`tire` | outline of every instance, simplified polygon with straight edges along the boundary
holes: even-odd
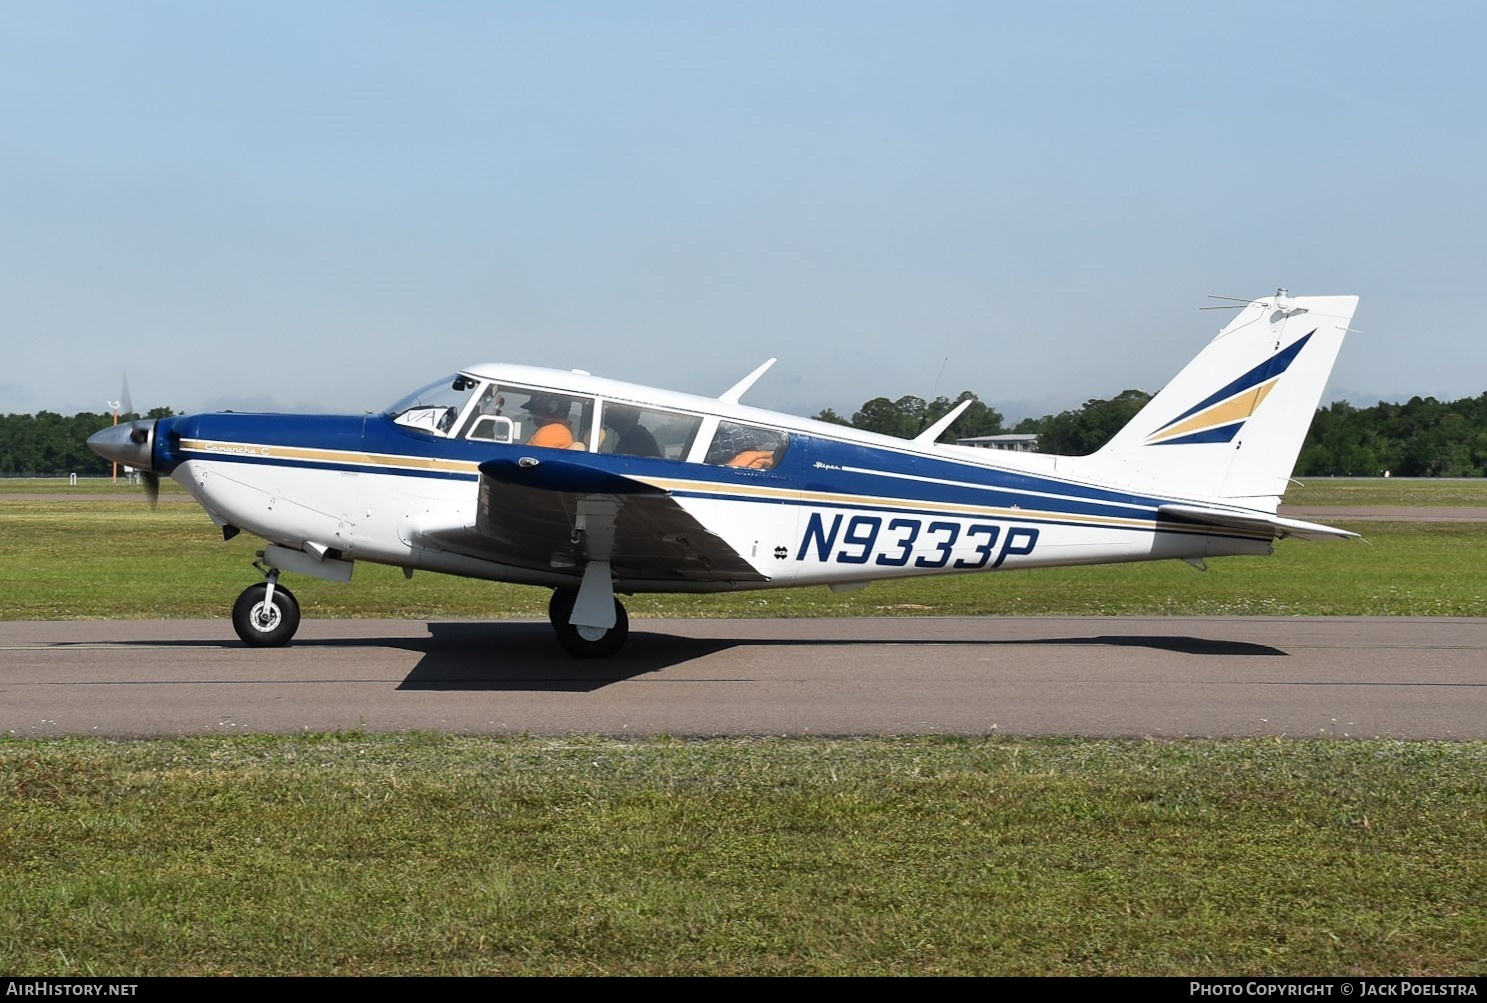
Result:
[[[235,631],[244,643],[253,647],[276,647],[286,645],[297,631],[301,619],[299,606],[291,591],[280,585],[275,586],[272,605],[266,612],[264,600],[267,590],[267,583],[260,583],[249,587],[237,598],[232,611],[232,620]]]
[[[617,598],[614,602],[616,623],[612,628],[600,632],[595,628],[577,627],[567,622],[576,598],[576,592],[569,590],[556,590],[549,606],[549,615],[560,646],[570,655],[576,658],[590,659],[611,657],[619,651],[628,637],[628,616],[624,607]]]
[[[548,613],[549,621],[555,629],[567,624],[577,598],[577,590],[569,588],[560,588],[554,590],[550,598],[548,606]]]

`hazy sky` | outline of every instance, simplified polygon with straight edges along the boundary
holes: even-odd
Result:
[[[1157,390],[1227,319],[1207,296],[1358,293],[1362,301],[1327,395],[1363,406],[1422,394],[1450,400],[1487,392],[1487,341],[1480,318],[1487,265],[1487,3],[1029,3],[843,0],[440,2],[6,0],[0,17],[0,412],[105,410],[126,375],[134,407],[370,410],[464,364],[504,361],[553,366],[716,395],[771,355],[781,360],[744,401],[809,414],[829,405],[848,414],[870,396],[977,394],[1010,417],[1049,414],[1130,388]]]

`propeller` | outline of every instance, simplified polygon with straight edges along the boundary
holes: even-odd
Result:
[[[147,458],[152,454],[152,441],[155,428],[154,422],[135,421],[130,423],[129,441],[141,449]],[[152,509],[158,507],[160,488],[159,474],[148,466],[136,467],[140,472],[141,481]]]
[[[120,398],[119,404],[120,410],[120,414],[127,415],[132,415],[134,411],[131,398],[127,376],[127,370],[122,375]]]
[[[88,447],[105,458],[138,471],[152,508],[158,504],[160,485],[159,475],[153,465],[153,450],[157,419],[138,419],[107,427],[93,434],[87,441]]]

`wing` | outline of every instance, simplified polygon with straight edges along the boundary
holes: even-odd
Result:
[[[543,459],[539,461],[498,459],[482,463],[475,527],[424,532],[447,549],[507,565],[541,571],[570,570],[577,574],[588,560],[608,560],[617,578],[635,581],[768,581],[747,560],[690,514],[668,492],[639,479],[566,459]]]

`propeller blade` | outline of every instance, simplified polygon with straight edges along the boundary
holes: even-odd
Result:
[[[141,471],[141,481],[145,489],[148,500],[152,509],[158,507],[160,490],[160,481],[159,474],[153,471]]]

